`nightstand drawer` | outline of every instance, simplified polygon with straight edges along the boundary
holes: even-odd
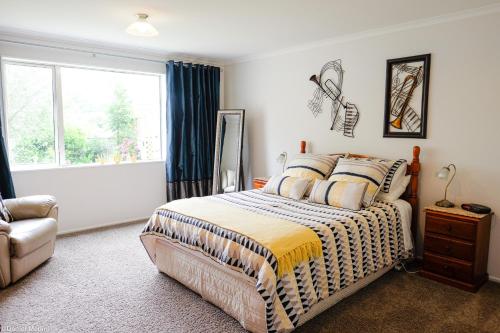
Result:
[[[469,261],[474,261],[474,244],[466,241],[452,239],[436,234],[429,233],[425,235],[424,246],[425,251],[431,251],[439,254]]]
[[[472,263],[470,263],[458,260],[446,258],[441,256],[432,254],[428,252],[424,252],[424,270],[431,272],[454,279],[461,281],[468,282],[473,282],[473,268]]]
[[[469,240],[475,240],[476,234],[476,227],[474,223],[456,220],[449,219],[438,216],[427,214],[426,223],[426,232],[431,232]]]

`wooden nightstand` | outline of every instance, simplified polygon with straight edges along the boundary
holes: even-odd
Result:
[[[264,177],[257,177],[253,179],[253,188],[255,189],[259,189],[264,187],[269,179],[270,178]]]
[[[487,267],[491,220],[492,213],[488,214],[477,214],[457,208],[444,208],[434,206],[425,208],[426,218],[424,242],[423,269],[420,274],[425,277],[469,291],[476,292],[488,278]]]

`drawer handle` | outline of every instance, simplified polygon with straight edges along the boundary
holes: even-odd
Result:
[[[451,232],[452,230],[452,225],[449,224],[447,227],[448,232]]]

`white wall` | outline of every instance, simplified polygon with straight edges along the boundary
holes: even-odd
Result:
[[[420,188],[421,208],[431,204],[443,196],[443,182],[434,177],[434,173],[443,165],[453,162],[458,166],[458,174],[449,191],[449,199],[457,203],[476,202],[489,205],[500,215],[500,148],[500,111],[498,95],[500,91],[500,40],[498,27],[500,13],[491,14],[380,35],[354,39],[225,66],[225,100],[227,108],[245,108],[250,142],[250,156],[252,173],[257,176],[268,175],[280,170],[275,158],[284,150],[292,154],[299,151],[299,140],[307,140],[313,152],[349,152],[373,154],[377,156],[411,158],[412,145],[420,145],[422,166]],[[386,59],[432,53],[428,122],[428,140],[383,138],[383,121]],[[329,131],[330,118],[328,110],[314,118],[307,107],[307,102],[311,97],[315,86],[308,80],[311,75],[319,72],[324,62],[342,58],[344,69],[344,95],[359,107],[360,117],[354,140]],[[500,278],[500,226],[495,218],[491,231],[489,274]],[[423,216],[421,212],[421,229],[423,225]]]
[[[155,208],[166,202],[165,185],[165,173],[164,162],[147,162],[143,163],[132,163],[116,165],[72,167],[54,169],[13,171],[13,179],[17,197],[36,194],[50,194],[57,197],[59,208],[59,233],[63,233],[146,218],[150,216]]]

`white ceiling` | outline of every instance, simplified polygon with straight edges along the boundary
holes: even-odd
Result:
[[[11,31],[30,31],[40,35],[90,41],[116,46],[139,48],[145,50],[227,60],[289,48],[303,44],[408,22],[499,3],[498,0],[310,0],[38,0],[0,0],[0,30]],[[160,36],[150,38],[128,36],[124,29],[135,19],[134,13],[143,12],[150,14],[150,22],[159,30]]]

